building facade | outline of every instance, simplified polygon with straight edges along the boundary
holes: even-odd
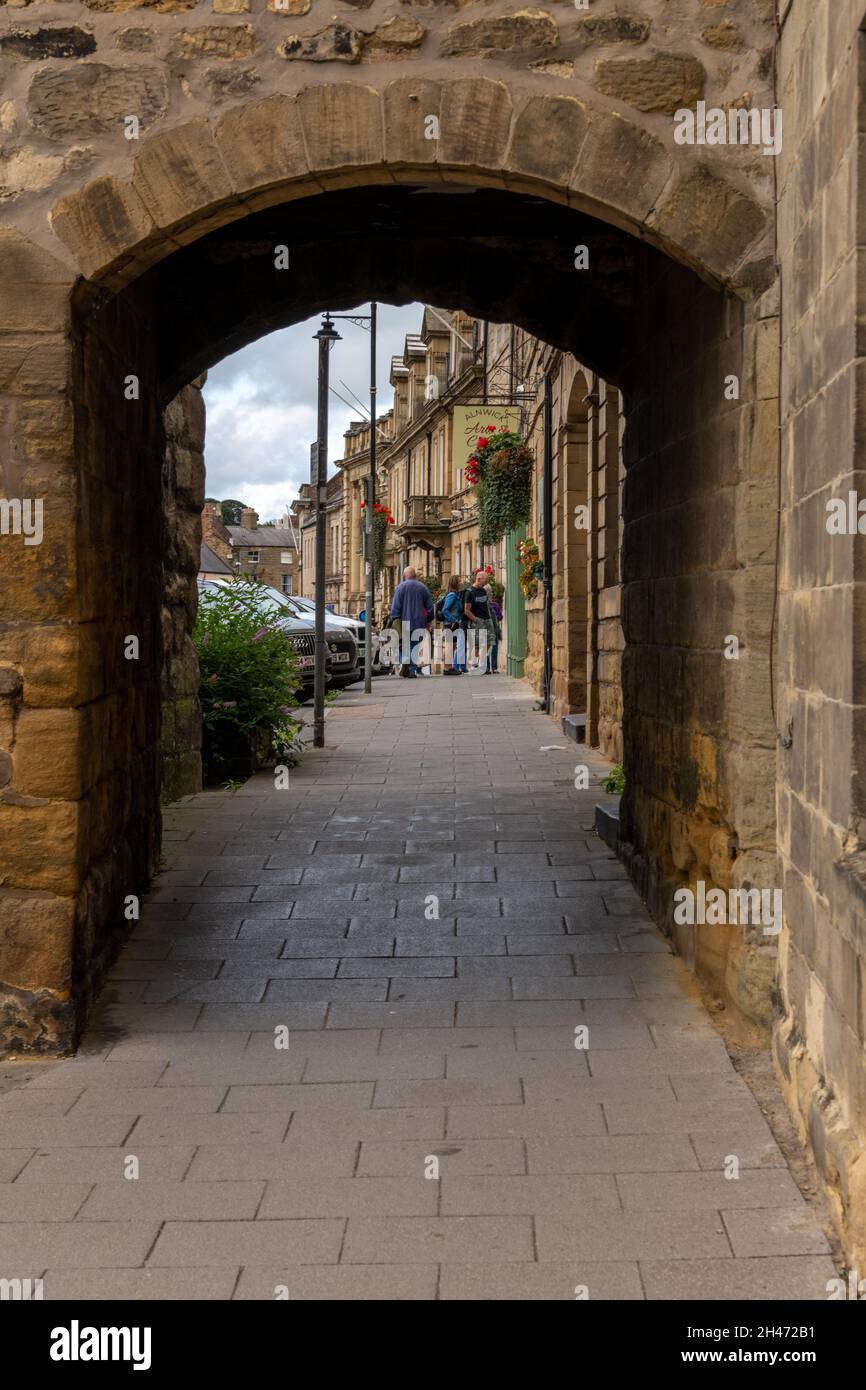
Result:
[[[390,376],[394,397],[392,409],[378,420],[376,498],[394,519],[386,530],[382,563],[376,570],[375,613],[383,624],[404,568],[410,564],[437,594],[454,573],[467,583],[478,568],[491,566],[504,591],[504,668],[526,679],[555,716],[577,715],[585,719],[587,740],[618,762],[622,756],[621,626],[622,450],[623,418],[621,394],[575,359],[513,325],[487,323],[467,313],[424,307],[418,334],[406,335],[403,353],[392,358]],[[365,606],[364,504],[370,465],[370,422],[355,420],[345,434],[344,452],[328,485],[326,600],[339,612],[355,614]],[[526,525],[491,546],[480,543],[477,490],[465,480],[465,464],[480,432],[491,424],[510,428],[523,436],[534,456],[531,513]],[[301,539],[301,592],[315,594],[315,518],[310,488],[305,485],[293,509]],[[541,573],[523,589],[517,550],[520,541],[537,547]]]
[[[288,524],[284,526],[261,526],[256,510],[249,508],[242,509],[240,525],[227,525],[223,523],[218,502],[206,502],[202,512],[202,539],[215,554],[228,565],[232,573],[255,579],[288,595],[298,591],[299,558],[296,536],[289,518],[284,518]]]

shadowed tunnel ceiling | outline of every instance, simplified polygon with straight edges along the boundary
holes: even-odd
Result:
[[[159,263],[126,292],[145,295],[157,326],[161,387],[165,400],[205,369],[255,339],[326,309],[340,310],[372,298],[396,304],[422,300],[500,322],[511,322],[575,355],[609,381],[628,388],[631,327],[641,283],[653,279],[662,266],[694,282],[696,306],[708,289],[695,275],[629,234],[555,203],[527,195],[459,186],[377,186],[320,194],[261,211],[201,238]],[[289,247],[289,269],[275,268],[275,247]],[[588,247],[589,269],[575,269],[575,247]]]

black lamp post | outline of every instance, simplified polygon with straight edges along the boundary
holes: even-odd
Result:
[[[318,411],[316,457],[315,517],[316,521],[315,661],[314,682],[314,747],[324,747],[324,705],[326,673],[325,606],[326,559],[327,452],[328,432],[329,354],[332,344],[341,339],[327,312],[319,330],[314,336],[319,345],[318,366]]]

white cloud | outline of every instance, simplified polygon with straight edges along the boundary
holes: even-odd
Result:
[[[297,496],[300,485],[310,479],[310,445],[315,439],[317,424],[317,345],[313,337],[320,324],[319,316],[257,340],[211,369],[204,390],[207,412],[206,450],[207,496],[239,498],[256,508],[263,520],[276,516]],[[343,338],[331,350],[330,375],[332,388],[351,403],[352,397],[342,381],[367,404],[369,400],[370,335],[360,327],[341,319],[336,325]],[[380,305],[377,362],[379,414],[388,409],[394,395],[388,381],[391,355],[402,354],[406,333],[419,331],[424,306],[417,304],[405,306]],[[343,433],[352,419],[361,418],[361,409],[346,405],[330,393],[329,460],[342,456]],[[369,313],[369,305],[360,305],[357,312]]]

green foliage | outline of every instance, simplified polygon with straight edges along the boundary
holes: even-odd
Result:
[[[282,748],[294,738],[298,727],[289,717],[297,703],[294,692],[299,685],[296,654],[287,634],[275,624],[280,612],[259,584],[238,578],[207,592],[200,601],[193,637],[199,657],[204,759],[211,771],[260,747]]]
[[[434,600],[438,598],[443,591],[444,587],[444,581],[441,576],[435,575],[425,575],[421,581],[427,588]]]
[[[488,434],[484,446],[481,441],[471,457],[466,473],[467,481],[475,481],[479,512],[479,540],[484,545],[496,545],[510,530],[529,523],[531,511],[533,456],[519,434],[505,430]]]
[[[500,581],[495,579],[491,579],[488,587],[490,596],[496,601],[501,604],[505,593],[505,585]]]
[[[243,784],[241,780],[230,778],[223,783],[224,790],[233,793],[240,789]]]
[[[247,506],[247,504],[237,499],[225,499],[219,502],[221,517],[223,524],[227,526],[232,525],[239,526],[241,523],[241,513]]]
[[[616,763],[610,772],[601,782],[601,786],[604,791],[610,794],[617,794],[621,795],[625,789],[625,773],[622,763]]]
[[[373,561],[375,574],[379,574],[384,570],[385,562],[385,551],[388,528],[388,521],[387,512],[375,510],[373,517]]]

